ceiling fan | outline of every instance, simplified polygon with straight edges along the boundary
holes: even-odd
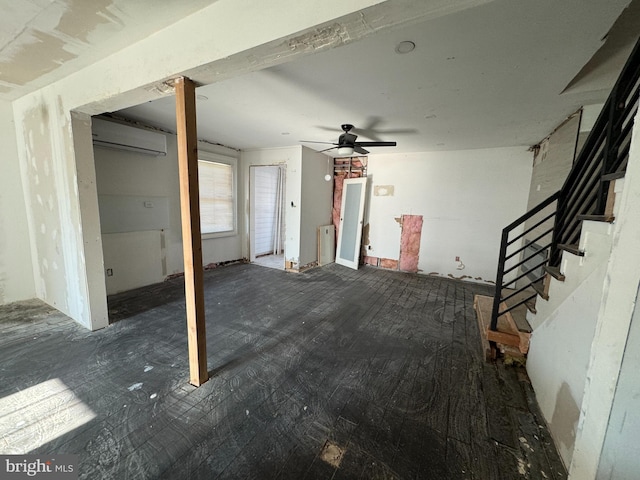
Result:
[[[336,149],[339,156],[352,156],[354,151],[360,154],[367,154],[370,152],[363,147],[397,146],[395,141],[386,142],[380,141],[356,142],[357,135],[349,132],[355,127],[351,124],[342,124],[341,127],[344,133],[340,135],[338,143],[330,142],[324,142],[302,141],[304,143],[319,143],[330,144],[334,146],[320,151],[323,152]]]

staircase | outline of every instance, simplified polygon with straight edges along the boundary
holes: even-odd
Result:
[[[496,278],[496,290],[494,298],[477,296],[474,302],[487,359],[495,359],[500,353],[523,361],[529,351],[532,332],[583,282],[606,260],[601,258],[610,248],[611,223],[615,221],[615,197],[623,187],[623,178],[628,162],[634,118],[638,110],[640,90],[640,41],[638,41],[561,189],[503,229]]]

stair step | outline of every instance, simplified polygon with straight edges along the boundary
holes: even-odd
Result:
[[[545,291],[544,286],[538,283],[533,283],[531,286],[536,292],[539,296],[545,300],[548,300],[549,298],[548,294]]]
[[[609,173],[611,174],[604,175],[601,177],[601,181],[605,182],[607,181],[611,181],[625,177],[625,171],[618,171],[620,172]]]
[[[489,342],[493,342],[502,352],[506,348],[510,347],[524,356],[528,351],[531,333],[531,329],[523,315],[522,321],[516,321],[518,313],[514,316],[509,312],[498,317],[497,330],[493,332],[490,328],[492,306],[494,298],[480,295],[474,296],[474,308],[477,314],[477,318],[483,344],[487,359],[495,358],[495,350]],[[502,302],[501,309],[506,308],[506,305]],[[521,328],[526,331],[520,331]]]
[[[564,282],[565,278],[564,273],[563,275],[558,267],[545,266],[544,268],[545,272],[552,276],[554,278],[559,281]]]
[[[516,308],[504,314],[504,315],[512,329],[511,333],[517,332],[519,336],[527,335],[527,343],[532,330],[526,318],[526,310],[523,308]],[[503,302],[501,305],[500,310],[503,310],[507,308],[507,305]]]
[[[580,221],[597,221],[602,222],[613,223],[616,217],[612,214],[606,214],[604,215],[578,215],[577,218]]]
[[[584,256],[585,254],[584,250],[580,250],[578,245],[574,244],[559,244],[558,243],[557,248],[561,250],[566,251],[573,254],[577,256]]]
[[[535,307],[536,300],[535,298],[526,302],[525,303],[526,308],[533,314],[536,314],[537,312],[536,308]]]

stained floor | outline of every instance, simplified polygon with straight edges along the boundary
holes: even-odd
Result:
[[[208,360],[212,378],[199,389],[189,385],[183,288],[180,278],[109,298],[111,327],[90,333],[60,313],[35,301],[0,307],[0,453],[79,454],[81,479],[481,479],[563,479],[566,475],[538,409],[524,369],[483,363],[473,305],[473,294],[490,294],[488,287],[442,278],[398,273],[367,267],[355,271],[334,264],[295,274],[249,265],[232,265],[205,272]]]

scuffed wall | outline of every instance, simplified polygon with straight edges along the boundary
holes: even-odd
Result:
[[[25,220],[26,214],[20,169],[17,157],[17,150],[13,114],[10,104],[0,101],[0,142],[3,151],[2,170],[0,177],[0,304],[32,298],[35,294],[28,225]]]
[[[560,307],[551,314],[548,321],[535,330],[532,336],[527,363],[527,370],[531,379],[540,408],[546,420],[559,453],[566,466],[571,462],[589,362],[590,348],[594,333],[600,303],[606,265],[606,261],[581,283]]]

